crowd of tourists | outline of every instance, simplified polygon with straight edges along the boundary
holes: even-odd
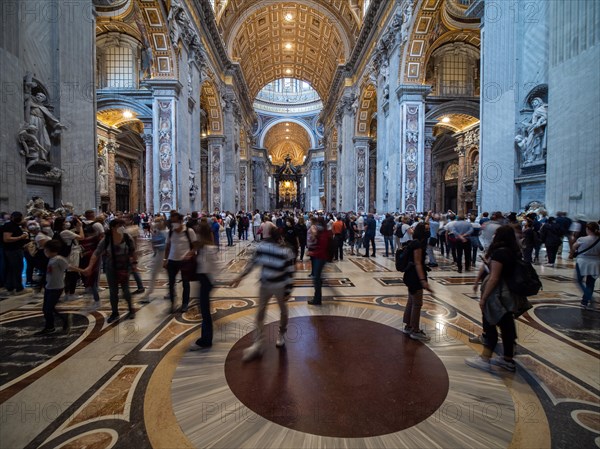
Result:
[[[131,295],[142,295],[141,303],[153,301],[158,275],[166,269],[171,313],[186,312],[190,304],[191,282],[199,282],[199,306],[202,317],[201,335],[195,349],[211,347],[213,336],[209,297],[219,270],[219,249],[252,239],[258,243],[238,281],[256,267],[261,269],[255,342],[244,354],[245,361],[260,356],[264,350],[263,325],[267,303],[272,296],[276,297],[281,313],[277,347],[284,347],[288,315],[286,302],[291,294],[296,263],[310,260],[314,294],[307,304],[318,307],[323,301],[323,271],[326,264],[341,261],[347,256],[395,258],[405,255],[407,263],[402,277],[409,293],[403,318],[403,332],[415,340],[430,341],[420,324],[424,292],[432,291],[427,273],[441,264],[460,273],[477,269],[475,290],[481,282],[480,302],[484,334],[471,340],[484,344],[483,354],[466,362],[483,370],[495,365],[514,372],[513,358],[516,335],[514,323],[516,304],[506,304],[492,319],[489,310],[505,283],[509,284],[518,261],[555,267],[558,258],[575,259],[575,279],[582,291],[581,307],[590,309],[596,279],[600,276],[600,235],[597,222],[570,219],[563,211],[551,217],[543,210],[520,214],[496,212],[465,216],[451,211],[376,215],[372,213],[329,213],[321,211],[227,212],[181,214],[177,210],[166,214],[96,213],[90,209],[80,215],[70,208],[54,211],[35,209],[25,215],[17,210],[11,214],[1,213],[0,298],[31,294],[43,298],[45,325],[40,334],[55,333],[54,318],[60,316],[65,332],[70,328],[69,316],[58,312],[58,302],[77,299],[76,289],[80,284],[90,299],[90,308],[97,309],[100,303],[99,277],[104,273],[112,312],[107,321],[111,323],[121,318],[118,306],[120,293],[128,307],[127,319],[136,317]],[[138,268],[138,247],[140,238],[149,240],[154,254],[148,266],[150,274],[145,287]],[[505,355],[492,358],[500,327]],[[176,283],[180,276],[182,288],[181,304],[177,303]],[[133,276],[137,289],[130,292],[129,283]],[[376,237],[383,236],[383,247],[377,248]],[[542,261],[542,246],[546,259]]]

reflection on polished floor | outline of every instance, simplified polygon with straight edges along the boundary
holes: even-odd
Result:
[[[162,299],[166,291],[166,273],[160,278],[161,284],[149,305],[138,303],[135,319],[108,324],[108,291],[102,292],[102,308],[91,310],[87,297],[59,305],[75,318],[71,333],[41,337],[33,334],[42,327],[41,301],[30,297],[12,298],[0,302],[0,330],[2,338],[2,368],[0,372],[1,448],[132,448],[206,448],[285,448],[350,447],[397,448],[470,447],[583,448],[600,447],[600,311],[579,309],[579,293],[572,279],[573,262],[562,259],[556,268],[539,267],[545,290],[531,300],[535,307],[518,320],[517,373],[486,373],[467,367],[463,361],[481,348],[468,339],[480,332],[480,314],[470,276],[460,276],[448,261],[430,273],[435,293],[426,295],[421,321],[432,342],[425,344],[407,338],[401,331],[407,292],[390,258],[380,256],[367,260],[351,256],[327,267],[323,306],[314,308],[305,302],[312,297],[308,263],[299,264],[290,309],[288,341],[284,348],[275,348],[278,310],[274,304],[267,312],[269,347],[262,358],[245,364],[241,361],[242,350],[250,344],[258,287],[256,271],[238,285],[233,282],[253,244],[244,242],[221,250],[222,273],[212,301],[216,336],[211,350],[189,351],[200,332],[200,316],[195,304],[187,313],[168,314],[169,302]],[[152,256],[145,250],[141,265],[145,267]]]

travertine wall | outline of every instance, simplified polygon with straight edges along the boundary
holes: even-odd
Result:
[[[78,210],[96,207],[96,196],[94,58],[95,51],[94,38],[95,21],[91,2],[63,2],[42,0],[2,1],[0,60],[0,81],[2,88],[0,107],[0,210],[23,210],[29,193],[25,172],[25,158],[19,154],[17,134],[24,121],[23,78],[28,71],[45,86],[49,95],[48,101],[53,113],[69,129],[63,130],[58,144],[52,146],[50,161],[64,170],[61,184],[54,190],[54,204],[59,204],[61,200],[72,202]]]

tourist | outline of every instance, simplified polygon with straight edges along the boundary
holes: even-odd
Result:
[[[45,328],[37,334],[40,335],[47,335],[55,332],[54,321],[55,314],[60,317],[63,323],[62,329],[67,333],[70,331],[71,319],[71,315],[58,313],[56,306],[64,289],[65,281],[65,270],[71,270],[74,272],[79,271],[78,267],[70,265],[67,259],[58,254],[63,243],[55,239],[46,242],[43,250],[48,260],[45,277],[46,281],[44,292],[43,307],[43,311],[45,322]]]
[[[503,308],[494,309],[491,304],[486,306],[487,300],[496,301],[500,289],[507,288],[506,281],[513,274],[515,263],[521,256],[521,250],[515,236],[514,228],[509,225],[503,225],[496,230],[491,244],[486,252],[484,262],[481,266],[473,289],[476,293],[480,281],[486,281],[482,284],[479,304],[483,315],[482,324],[484,336],[482,340],[484,347],[482,355],[464,359],[467,365],[487,371],[491,370],[491,364],[512,372],[516,371],[516,366],[513,360],[516,336],[516,331],[514,317],[511,311],[515,309],[514,304],[503,304]],[[503,357],[492,358],[498,339],[498,326],[501,331],[504,353]],[[510,299],[515,297],[512,295],[506,295]],[[492,310],[501,310],[493,314]]]
[[[385,247],[385,257],[389,257],[390,255],[394,256],[394,239],[393,241],[394,233],[394,219],[392,215],[388,213],[385,217],[380,227],[380,232],[384,239]]]
[[[364,257],[369,257],[369,244],[373,245],[372,246],[372,257],[376,257],[375,235],[376,233],[376,221],[373,214],[369,213],[365,222],[365,229],[364,233],[363,240],[365,251]]]
[[[428,283],[427,272],[425,265],[426,248],[429,231],[425,223],[418,223],[414,230],[411,241],[408,246],[407,250],[410,254],[410,260],[408,269],[404,272],[403,281],[408,288],[408,299],[403,317],[404,328],[403,332],[408,335],[413,339],[423,341],[429,341],[430,339],[423,330],[420,325],[420,314],[423,303],[423,290],[433,292]]]
[[[125,223],[123,219],[115,218],[109,224],[109,229],[91,257],[89,264],[81,273],[85,276],[90,276],[94,268],[96,263],[101,257],[105,256],[105,272],[110,292],[111,314],[106,322],[111,323],[119,319],[118,300],[118,291],[120,286],[129,309],[127,318],[132,319],[136,316],[133,308],[129,286],[129,277],[130,273],[137,265],[137,260],[134,240],[125,232]]]
[[[333,260],[335,261],[339,260],[343,260],[343,251],[344,237],[346,233],[346,226],[339,213],[332,225],[331,231],[333,235],[333,243],[334,247],[333,249],[334,253]]]
[[[177,275],[181,270],[181,277],[183,290],[181,312],[187,312],[190,298],[190,282],[195,277],[196,269],[195,265],[196,257],[194,246],[196,239],[195,232],[191,229],[186,229],[183,225],[183,217],[177,211],[172,211],[170,215],[171,225],[166,241],[165,252],[166,257],[163,261],[163,267],[167,269],[168,274],[169,296],[171,303],[171,313],[175,313],[177,309],[175,305],[175,284]],[[215,220],[213,222],[213,234],[215,224],[218,230],[219,223]]]
[[[285,335],[287,330],[288,314],[288,308],[287,303],[293,286],[294,260],[293,252],[286,246],[278,243],[276,226],[272,223],[264,222],[262,232],[262,239],[251,259],[237,279],[239,283],[256,265],[261,267],[259,295],[259,301],[256,318],[256,331],[253,345],[244,351],[243,360],[248,361],[263,354],[265,347],[264,322],[267,303],[272,296],[276,297],[280,310],[279,332],[276,342],[276,347],[283,347],[285,343]]]
[[[200,288],[199,307],[202,319],[201,330],[201,337],[196,340],[194,350],[211,347],[213,342],[213,328],[210,303],[210,294],[214,285],[214,277],[219,270],[218,259],[218,254],[213,240],[213,236],[207,220],[204,217],[199,223],[197,239],[195,246],[197,250],[197,279],[200,284]]]
[[[313,267],[312,272],[314,291],[313,299],[308,301],[309,305],[322,305],[322,275],[325,265],[330,259],[331,233],[327,229],[325,219],[321,216],[316,220],[316,224],[311,228],[310,232],[313,233],[312,239],[313,243],[309,248],[309,254],[311,257]]]
[[[299,244],[300,254],[299,261],[303,262],[307,241],[307,232],[308,230],[305,221],[304,217],[300,216],[297,223],[294,226],[298,240]]]
[[[153,256],[150,267],[150,281],[149,286],[144,297],[141,301],[143,303],[147,303],[151,302],[151,296],[154,291],[158,275],[162,269],[165,256],[165,250],[168,233],[166,222],[161,216],[155,218],[151,226],[151,240],[153,251]],[[169,295],[167,299],[171,299]]]
[[[583,292],[581,304],[582,308],[587,309],[592,308],[592,297],[596,280],[600,275],[600,234],[598,222],[591,222],[586,225],[586,236],[578,238],[573,246],[575,250],[577,282]]]
[[[66,218],[60,217],[55,218],[54,223],[54,239],[59,240],[63,246],[59,252],[61,256],[66,257],[70,265],[79,267],[81,258],[82,249],[79,242],[85,238],[81,221],[73,215]],[[72,270],[68,270],[65,276],[64,292],[65,294],[64,301],[70,301],[77,299],[75,294],[76,287],[80,277],[79,271]]]
[[[546,223],[542,225],[539,234],[541,242],[545,244],[547,257],[547,265],[551,267],[555,267],[556,256],[563,239],[563,232],[560,226],[556,222],[555,217],[549,217]]]

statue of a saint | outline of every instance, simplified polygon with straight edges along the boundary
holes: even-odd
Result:
[[[98,160],[98,171],[99,189],[101,194],[108,194],[108,171],[107,171],[104,158],[100,157]]]
[[[18,139],[22,146],[20,153],[25,156],[27,161],[26,172],[29,173],[29,169],[34,165],[41,161],[48,162],[48,151],[41,145],[36,136],[38,132],[36,125],[32,124],[24,125],[18,134]]]
[[[388,186],[389,182],[389,162],[386,162],[386,163],[383,170],[383,190],[384,198],[387,198],[389,194],[389,190]]]
[[[515,137],[515,142],[517,146],[521,151],[523,163],[530,163],[544,160],[546,149],[546,129],[548,112],[546,103],[539,97],[535,97],[530,103],[533,109],[531,120],[523,122],[524,126],[523,131]]]
[[[29,111],[29,117],[24,117],[29,124],[36,126],[35,136],[42,147],[49,151],[51,147],[50,135],[48,131],[50,129],[52,136],[58,135],[62,129],[66,129],[66,126],[60,123],[58,119],[54,116],[44,104],[46,100],[45,94],[39,92],[33,96],[29,95],[26,96],[26,111]]]

